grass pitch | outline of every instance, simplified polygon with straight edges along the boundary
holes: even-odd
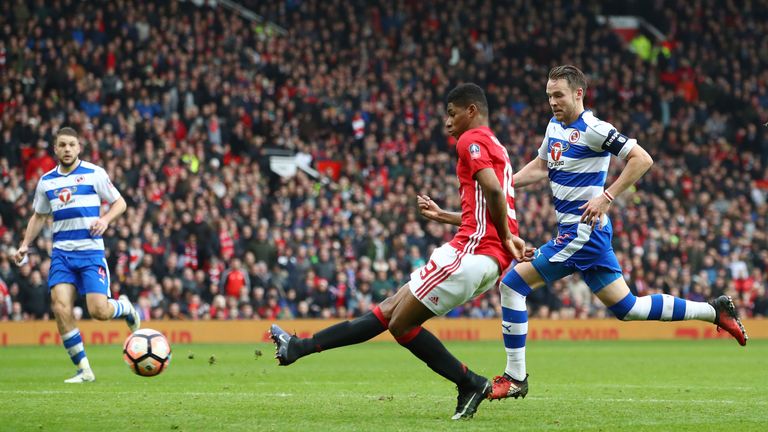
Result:
[[[122,361],[119,346],[85,346],[98,380],[90,384],[74,385],[62,383],[75,371],[62,347],[24,347],[0,348],[0,431],[230,431],[435,431],[446,430],[519,431],[564,430],[585,431],[655,431],[764,430],[768,414],[768,341],[752,341],[743,349],[731,340],[659,342],[531,342],[527,350],[531,389],[527,399],[483,403],[473,421],[451,422],[456,393],[452,384],[435,374],[395,343],[381,342],[342,348],[307,357],[288,367],[277,367],[271,345],[175,345],[171,367],[159,377],[144,378],[133,375]],[[501,372],[505,361],[502,342],[447,343],[449,349],[476,371],[490,377]]]

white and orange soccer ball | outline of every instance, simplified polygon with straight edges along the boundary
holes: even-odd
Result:
[[[135,374],[146,377],[155,376],[166,370],[171,360],[171,347],[167,340],[163,334],[153,329],[144,328],[138,330],[130,335],[125,341],[123,349],[123,357],[126,363]]]

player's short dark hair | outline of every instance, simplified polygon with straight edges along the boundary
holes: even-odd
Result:
[[[457,86],[448,93],[446,103],[452,103],[456,106],[467,107],[472,104],[476,105],[481,114],[488,116],[488,104],[485,93],[481,87],[473,83],[462,83]]]
[[[548,78],[551,80],[565,79],[572,90],[580,88],[587,90],[587,81],[583,72],[578,68],[572,65],[563,65],[554,67],[550,70]]]
[[[54,145],[58,142],[58,138],[61,136],[71,136],[76,138],[79,139],[79,137],[75,129],[71,127],[63,127],[57,130],[54,140]]]

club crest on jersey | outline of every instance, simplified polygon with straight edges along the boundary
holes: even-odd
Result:
[[[573,130],[569,136],[569,142],[571,143],[577,143],[580,137],[580,132],[577,130]]]
[[[81,175],[77,177],[75,181],[77,185],[85,181],[85,177]]]
[[[553,161],[559,161],[564,153],[570,148],[570,144],[559,141],[555,141],[550,144],[550,156]]]
[[[480,147],[477,143],[472,143],[469,147],[469,152],[472,159],[476,159],[480,157],[481,156],[481,152]]]

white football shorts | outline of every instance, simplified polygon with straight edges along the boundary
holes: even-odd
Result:
[[[454,308],[485,292],[496,285],[499,278],[499,270],[496,261],[491,257],[484,255],[475,255],[459,251],[447,243],[433,251],[429,261],[425,265],[411,273],[409,287],[414,296],[421,301],[424,305],[438,316],[444,315]]]

